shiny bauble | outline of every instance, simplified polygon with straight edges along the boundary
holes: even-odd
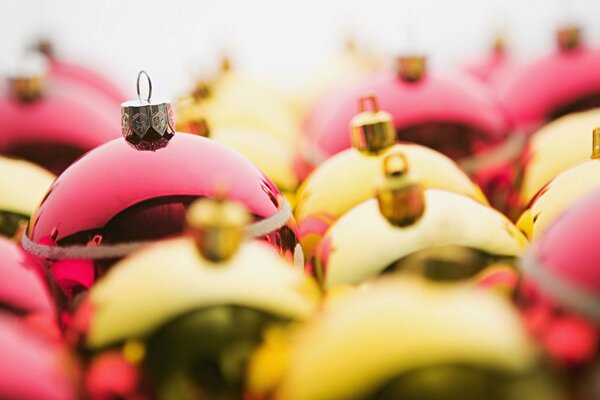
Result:
[[[307,320],[316,309],[319,294],[316,284],[299,269],[285,261],[272,247],[260,241],[242,241],[243,227],[250,218],[238,203],[203,199],[193,203],[188,212],[188,235],[155,244],[121,261],[92,289],[86,302],[80,309],[72,326],[91,372],[97,376],[92,383],[95,391],[106,391],[117,377],[98,372],[108,354],[137,371],[137,376],[123,392],[109,393],[114,396],[125,396],[133,392],[159,399],[190,398],[242,398],[247,391],[248,365],[253,364],[253,373],[262,376],[268,375],[273,369],[285,370],[286,365],[265,364],[255,352],[268,345],[271,335],[284,334],[291,325]]]
[[[77,391],[77,375],[76,364],[70,359],[66,348],[60,344],[55,343],[37,335],[26,323],[12,316],[0,315],[0,352],[2,356],[0,360],[0,398],[20,400],[33,399],[56,399],[73,400],[80,397]]]
[[[36,165],[26,161],[14,158],[0,156],[0,187],[6,188],[0,196],[0,235],[8,237],[13,237],[21,234],[27,222],[49,188],[55,178],[53,174]]]
[[[389,272],[400,273],[405,271],[413,271],[436,280],[463,280],[473,278],[484,272],[486,267],[498,263],[510,266],[525,248],[527,241],[522,233],[502,214],[486,205],[462,194],[424,187],[405,158],[403,167],[398,154],[391,153],[384,160],[384,176],[379,185],[376,197],[358,204],[338,219],[327,231],[314,252],[311,269],[325,288],[359,283]],[[461,257],[456,262],[436,263],[433,267],[417,268],[405,259],[430,248],[456,246],[475,252],[475,263]]]
[[[38,257],[55,277],[65,297],[66,310],[76,306],[82,295],[115,261],[155,240],[180,234],[183,230],[187,206],[197,197],[224,198],[238,201],[246,206],[253,216],[253,223],[248,226],[246,235],[263,239],[291,260],[295,256],[301,265],[301,250],[297,242],[295,223],[289,205],[271,181],[244,157],[223,145],[199,136],[174,132],[174,121],[169,103],[143,101],[123,104],[123,138],[116,139],[94,149],[74,163],[57,178],[32,217],[22,244],[29,252]]]
[[[395,144],[394,131],[390,115],[383,111],[365,111],[355,116],[351,129],[352,147],[333,156],[311,173],[298,190],[296,198],[295,216],[299,226],[300,238],[307,260],[310,256],[314,248],[330,225],[355,206],[375,196],[378,179],[381,174],[384,159],[392,153],[400,153],[406,158],[413,172],[417,174],[424,187],[440,189],[463,194],[487,205],[487,201],[481,191],[453,161],[440,153],[420,145],[407,143]],[[375,98],[364,98],[365,101],[375,101]]]
[[[49,64],[49,74],[51,79],[55,80],[71,82],[88,88],[93,90],[112,101],[117,106],[127,99],[124,93],[112,80],[99,71],[84,65],[73,63],[55,54],[53,43],[46,39],[41,39],[34,48],[46,57]]]
[[[541,188],[557,176],[568,169],[589,159],[593,146],[593,138],[592,131],[600,125],[600,108],[587,111],[574,113],[557,119],[545,125],[532,135],[525,150],[522,181],[520,192],[520,200],[521,206],[526,206]]]
[[[117,137],[119,133],[118,110],[113,101],[103,98],[87,87],[49,78],[43,66],[36,65],[35,71],[20,71],[10,78],[7,85],[8,93],[4,93],[0,100],[0,118],[3,122],[0,128],[0,153],[11,155],[33,162],[55,173],[60,173],[75,160],[92,148]]]
[[[44,272],[32,257],[14,243],[4,238],[0,238],[0,253],[2,277],[0,281],[0,314],[7,313],[23,317],[38,316],[46,318],[48,322],[54,322],[55,312],[53,301],[45,281],[45,276]]]
[[[596,128],[592,133],[588,132],[588,137],[593,137],[592,144],[588,149],[588,160],[575,165],[561,173],[542,187],[529,203],[517,222],[518,228],[522,231],[532,240],[539,238],[543,233],[562,213],[566,209],[583,197],[600,187],[600,129]],[[570,146],[566,144],[564,148],[567,155],[571,146],[572,152],[577,152],[579,147],[574,143]],[[559,151],[554,158],[549,153],[545,153],[553,159],[561,159]],[[541,159],[538,164],[544,164]],[[588,140],[581,140],[588,143]]]
[[[506,127],[504,117],[484,85],[467,76],[448,77],[425,71],[425,59],[421,57],[408,57],[399,59],[398,71],[381,71],[357,82],[332,91],[316,103],[305,124],[305,146],[302,150],[309,161],[315,166],[332,155],[350,147],[350,139],[348,135],[348,124],[356,112],[355,98],[371,94],[377,96],[381,108],[392,115],[397,139],[414,142],[435,149],[455,160],[471,157],[500,144],[506,138]]]
[[[368,286],[332,299],[320,316],[307,325],[292,353],[290,365],[280,388],[278,399],[301,400],[342,399],[399,399],[526,400],[536,396],[550,400],[564,399],[558,385],[544,367],[533,342],[524,329],[518,315],[508,302],[497,297],[468,287],[436,285],[421,281],[391,279]]]
[[[507,113],[513,127],[527,134],[534,132],[547,122],[567,114],[600,106],[600,49],[592,48],[581,41],[579,28],[574,27],[557,30],[557,50],[520,68],[516,74],[508,74],[497,81],[499,99]]]
[[[600,275],[598,266],[597,217],[600,201],[600,191],[597,189],[569,207],[533,243],[523,260],[521,268],[524,272],[524,279],[519,290],[518,302],[531,331],[554,359],[570,371],[569,376],[573,385],[576,398],[590,399],[597,398],[600,394],[597,384],[600,368]]]

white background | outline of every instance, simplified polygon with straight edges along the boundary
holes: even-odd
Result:
[[[19,56],[26,45],[41,34],[48,34],[54,39],[58,54],[73,61],[88,63],[103,71],[132,94],[137,70],[144,69],[151,73],[157,96],[174,96],[182,92],[190,82],[214,70],[223,51],[227,49],[239,69],[269,77],[280,84],[297,84],[329,54],[339,51],[348,32],[353,33],[360,45],[370,47],[389,59],[402,50],[415,49],[427,52],[434,69],[453,68],[471,57],[488,49],[495,30],[500,27],[507,29],[512,51],[521,57],[530,57],[553,50],[553,31],[557,24],[574,21],[584,27],[588,43],[600,45],[600,1],[536,0],[364,0],[237,0],[86,0],[0,0],[0,73],[7,70]]]

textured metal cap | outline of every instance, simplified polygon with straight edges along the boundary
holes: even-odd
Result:
[[[201,255],[206,259],[215,263],[228,260],[235,254],[245,235],[245,228],[251,221],[250,215],[244,206],[234,202],[221,199],[216,200],[206,198],[195,201],[189,208],[186,216],[188,230],[192,236]]]
[[[420,80],[426,72],[426,68],[427,60],[425,56],[419,56],[413,55],[411,56],[402,56],[398,58],[398,62],[397,67],[398,76],[403,80],[407,82],[416,82]]]
[[[377,196],[380,212],[392,225],[399,227],[403,227],[411,225],[418,221],[423,215],[425,211],[425,200],[424,191],[419,181],[414,178],[410,171],[407,159],[401,152],[393,152],[385,157],[383,161],[383,167],[384,177],[378,189]]]
[[[152,89],[152,84],[148,74],[144,71],[140,71],[137,80],[137,89],[138,99],[126,102],[121,104],[121,123],[122,133],[126,140],[135,148],[142,151],[147,150],[154,151],[166,146],[175,133],[175,120],[172,106],[168,101],[151,101]],[[148,94],[145,100],[141,98],[140,89],[140,80],[142,75],[146,76],[148,83]]]
[[[20,102],[31,102],[37,100],[43,95],[48,67],[47,62],[44,57],[35,52],[30,52],[19,62],[15,69],[8,77],[8,84],[11,95]]]
[[[351,121],[351,140],[353,147],[362,152],[376,154],[394,144],[396,134],[391,115],[384,111],[380,111],[376,96],[366,96],[359,99],[359,107],[360,113],[354,116]],[[367,104],[370,104],[372,110],[368,110]]]
[[[562,50],[572,50],[578,47],[581,41],[581,29],[576,26],[569,26],[558,29],[556,32],[556,40],[558,47]]]

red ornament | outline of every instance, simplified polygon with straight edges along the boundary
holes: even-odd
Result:
[[[9,80],[10,93],[0,98],[0,118],[3,122],[0,127],[0,152],[29,160],[55,173],[60,173],[77,158],[92,148],[117,137],[119,126],[117,117],[118,111],[113,101],[84,86],[50,79],[46,81],[43,69],[30,74],[16,75]]]
[[[382,109],[386,110],[392,115],[398,139],[417,143],[433,148],[456,160],[472,156],[497,145],[506,138],[506,127],[503,115],[484,86],[466,76],[459,76],[452,78],[424,72],[424,59],[420,58],[401,59],[399,71],[384,71],[377,73],[350,86],[332,92],[316,104],[305,125],[305,131],[308,150],[318,162],[349,147],[348,124],[356,112],[355,99],[371,93],[377,96]],[[421,70],[409,63],[420,65]]]
[[[507,113],[513,127],[527,134],[531,134],[546,122],[572,112],[581,111],[600,106],[600,49],[591,48],[581,43],[579,28],[568,28],[557,31],[558,50],[523,67],[514,73],[498,75],[494,82],[498,89],[499,99]]]
[[[116,139],[96,148],[74,163],[58,177],[32,217],[27,234],[23,239],[23,246],[43,261],[63,291],[67,309],[77,304],[80,293],[85,292],[115,261],[152,241],[181,234],[184,228],[186,206],[199,197],[226,197],[244,204],[252,214],[254,220],[245,233],[249,236],[262,238],[290,258],[302,254],[297,241],[296,226],[288,204],[272,182],[240,154],[220,144],[205,138],[188,134],[174,134],[174,124],[168,103],[151,103],[143,101],[137,104],[123,103],[123,130],[126,140]]]
[[[17,318],[4,315],[0,315],[0,367],[0,398],[7,399],[61,399],[68,400],[77,398],[75,387],[75,366],[71,364],[63,347],[38,336]]]

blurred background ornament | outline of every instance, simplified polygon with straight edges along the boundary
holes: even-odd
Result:
[[[598,385],[600,330],[600,277],[598,266],[598,253],[596,226],[596,215],[600,198],[600,192],[596,190],[574,203],[537,238],[533,242],[522,263],[524,279],[519,290],[518,302],[531,332],[547,350],[552,357],[569,371],[568,375],[574,398],[590,399],[597,398],[600,393]]]
[[[40,56],[32,53],[27,55],[19,68],[8,80],[7,92],[0,100],[0,118],[3,122],[0,128],[0,153],[20,157],[37,164],[55,173],[60,173],[76,159],[92,148],[117,137],[119,126],[116,118],[117,110],[113,102],[101,97],[97,93],[79,85],[69,84],[60,80],[54,81],[49,74],[46,61]]]
[[[562,172],[541,188],[531,201],[517,222],[517,226],[531,239],[537,239],[565,209],[569,208],[575,202],[589,193],[600,187],[600,128],[594,128],[593,133],[593,144],[588,155],[588,161],[582,162]]]
[[[333,398],[376,399],[464,399],[526,400],[536,396],[549,400],[565,399],[560,384],[543,363],[532,340],[525,331],[517,314],[507,301],[486,293],[463,286],[449,286],[427,283],[419,280],[390,278],[347,294],[340,299],[333,298],[322,314],[307,325],[291,355],[291,362],[281,386],[279,399],[302,400]]]

